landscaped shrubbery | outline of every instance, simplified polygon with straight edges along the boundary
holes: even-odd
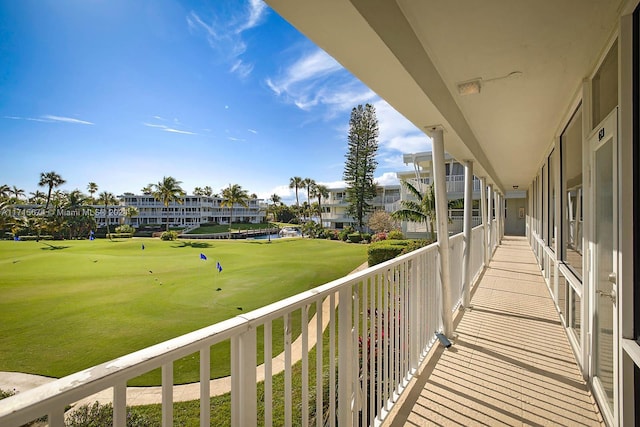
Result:
[[[410,244],[410,240],[385,240],[370,244],[368,251],[368,264],[370,267],[394,258],[400,254],[406,246]]]
[[[73,410],[70,414],[66,416],[65,422],[65,426],[70,427],[96,427],[109,426],[113,425],[113,408],[112,404],[102,404],[96,402],[91,405],[83,405]],[[127,410],[126,427],[150,427],[157,424],[148,417],[128,407]]]
[[[406,240],[388,239],[375,242],[370,245],[368,249],[368,264],[370,267],[394,258],[400,255],[408,253],[433,243],[431,240]]]
[[[179,234],[175,231],[165,231],[160,235],[161,240],[168,241],[172,241],[177,239]]]
[[[112,239],[115,238],[130,238],[134,235],[131,233],[122,233],[116,232],[118,233],[112,233],[106,234],[106,238]]]
[[[23,241],[27,241],[46,240],[53,240],[53,236],[49,235],[45,235],[35,236],[29,235],[27,236],[19,236],[19,240]]]
[[[128,224],[124,224],[115,228],[115,232],[118,233],[128,233],[132,234],[136,232],[135,228]]]

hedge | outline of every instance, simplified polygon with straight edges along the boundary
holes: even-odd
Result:
[[[406,240],[385,240],[377,242],[371,244],[368,249],[368,264],[370,267],[394,258],[398,256],[412,241]]]
[[[51,235],[44,235],[38,236],[26,235],[24,236],[19,236],[19,240],[22,241],[26,241],[45,240],[53,240],[53,236]]]
[[[131,238],[133,235],[133,233],[109,233],[111,234],[107,234],[106,237],[107,238],[111,239],[112,238]]]

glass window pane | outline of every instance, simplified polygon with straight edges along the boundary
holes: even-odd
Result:
[[[563,241],[561,258],[577,276],[582,281],[583,238],[582,173],[582,107],[580,106],[574,114],[567,127],[561,136],[561,174],[564,194],[562,200]]]
[[[597,72],[593,78],[592,83],[593,121],[593,128],[595,128],[613,109],[618,103],[618,46],[616,41],[611,48]]]
[[[568,290],[569,285],[565,277],[561,273],[558,277],[558,294],[557,298],[561,316],[567,323],[567,316],[566,318],[567,309],[566,305],[567,303],[567,299],[566,294]]]
[[[569,287],[570,302],[569,307],[569,323],[571,328],[580,343],[581,329],[581,297],[577,294],[573,288]]]

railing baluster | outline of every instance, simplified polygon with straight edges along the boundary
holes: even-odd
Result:
[[[264,326],[264,378],[265,376],[264,385],[264,419],[265,427],[272,427],[272,349],[272,325],[271,321],[267,321]]]
[[[353,398],[352,411],[352,425],[358,425],[357,414],[358,416],[358,411],[361,407],[360,395],[359,376],[358,340],[359,334],[359,323],[358,318],[360,314],[359,303],[360,305],[360,283],[354,284],[353,292],[352,313],[353,325],[351,335],[351,347],[354,357],[350,357],[352,364],[351,368],[352,376],[352,386],[351,384]]]
[[[352,374],[352,366],[353,356],[351,347],[352,339],[352,292],[351,285],[340,289],[339,293],[338,314],[339,312],[338,325],[338,349],[339,353],[338,364],[338,423],[340,427],[351,425]]]
[[[162,365],[162,423],[163,427],[173,427],[173,362],[169,362]]]
[[[384,271],[377,274],[378,284],[377,325],[376,337],[377,359],[377,398],[376,407],[381,409],[384,404],[384,391],[382,385],[384,381],[383,361],[384,355],[383,324],[383,320],[385,308],[383,305],[383,297],[385,280]],[[380,422],[382,419],[380,410],[379,409],[377,417]]]
[[[368,418],[367,414],[369,402],[365,397],[368,395],[367,389],[368,383],[368,375],[369,365],[368,361],[369,353],[368,354],[369,346],[368,336],[369,334],[369,318],[368,311],[369,305],[368,292],[370,277],[363,278],[362,287],[362,309],[361,320],[362,324],[361,333],[359,337],[361,353],[360,386],[362,391],[361,394],[362,396],[360,405],[362,417],[362,425],[368,425]]]
[[[284,400],[285,406],[284,408],[285,412],[285,426],[290,427],[292,424],[292,374],[291,351],[291,338],[292,334],[291,327],[291,317],[290,313],[284,314],[284,335],[285,375],[285,402]]]
[[[336,379],[335,348],[336,344],[335,339],[335,293],[330,294],[330,320],[329,325],[330,337],[329,341],[330,351],[329,372],[330,376],[329,383],[329,417],[330,427],[335,427],[336,423]]]
[[[200,349],[200,426],[205,427],[210,425],[210,376],[210,347],[208,346]]]
[[[369,277],[370,293],[369,324],[369,347],[370,353],[369,360],[369,386],[368,390],[369,408],[369,424],[374,425],[377,404],[376,399],[377,394],[375,379],[375,372],[378,356],[377,358],[376,327],[377,322],[376,307],[376,292],[377,274]]]
[[[309,413],[308,409],[309,405],[309,386],[308,379],[309,375],[308,358],[308,315],[309,305],[305,304],[302,308],[301,313],[301,324],[302,346],[301,352],[302,364],[302,388],[301,392],[302,396],[302,426],[307,427],[308,423]]]
[[[113,427],[126,427],[126,381],[118,384],[113,387]]]
[[[323,421],[323,355],[323,302],[320,297],[316,302],[316,317],[317,321],[316,342],[316,427],[323,427]],[[329,302],[327,299],[327,305]]]

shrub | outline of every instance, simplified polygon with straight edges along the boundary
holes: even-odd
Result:
[[[358,243],[363,240],[362,235],[359,233],[351,233],[347,235],[348,241],[349,241],[353,243]]]
[[[392,230],[387,234],[387,238],[391,240],[400,240],[405,239],[401,230]]]
[[[161,240],[168,241],[172,241],[177,239],[178,237],[178,233],[175,231],[165,231],[160,235]]]
[[[135,228],[130,225],[126,224],[124,224],[115,228],[116,233],[130,233],[132,234],[136,232]]]
[[[361,233],[362,242],[365,243],[369,243],[371,240],[371,234],[369,233]]]
[[[106,238],[112,239],[113,238],[130,238],[134,235],[131,233],[111,233],[106,235]]]
[[[387,233],[383,232],[379,232],[379,233],[374,234],[371,239],[372,244],[374,242],[376,242],[383,241],[387,239]]]
[[[400,255],[402,255],[413,251],[419,249],[432,243],[434,242],[431,240],[427,240],[423,239],[421,240],[414,240],[410,241],[408,245],[404,247]]]
[[[343,241],[347,241],[348,239],[349,234],[351,234],[355,232],[355,230],[353,227],[349,226],[342,228],[342,230],[339,234],[339,239]]]
[[[53,236],[49,235],[34,236],[28,235],[26,236],[19,236],[19,240],[22,241],[27,241],[46,240],[53,240]]]
[[[111,403],[102,405],[98,401],[91,405],[83,405],[74,410],[66,417],[65,426],[70,427],[100,427],[113,425],[113,407]],[[151,419],[144,415],[137,412],[133,411],[128,406],[127,411],[126,427],[145,427],[154,425]]]
[[[386,240],[373,243],[368,247],[368,264],[370,267],[394,258],[401,254],[405,247],[409,245],[411,241],[405,240]]]

